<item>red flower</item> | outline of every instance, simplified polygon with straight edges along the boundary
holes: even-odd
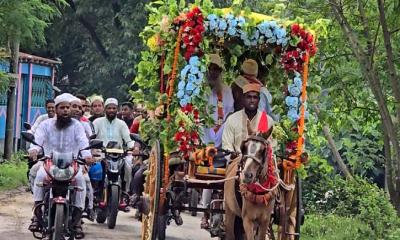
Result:
[[[298,35],[300,30],[300,25],[298,24],[293,24],[291,27],[291,31],[292,35]]]

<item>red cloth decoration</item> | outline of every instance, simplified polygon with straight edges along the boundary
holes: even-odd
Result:
[[[277,179],[275,173],[275,168],[273,160],[273,154],[272,147],[269,143],[267,146],[266,157],[265,155],[266,159],[265,165],[266,163],[268,168],[267,175],[268,176],[260,176],[265,179],[264,182],[260,183],[261,187],[257,184],[253,183],[247,185],[247,189],[251,192],[257,194],[262,194],[267,192],[262,188],[269,189],[275,186],[277,182]],[[266,112],[262,112],[258,127],[258,131],[261,133],[264,133],[268,131],[268,118]]]
[[[262,112],[261,117],[259,121],[258,128],[258,132],[261,133],[265,133],[267,132],[269,128],[268,127],[268,118],[266,112]]]
[[[266,164],[268,164],[268,168],[267,175],[264,182],[259,184],[263,186],[261,187],[255,183],[247,184],[247,190],[251,192],[256,194],[260,194],[268,192],[262,188],[269,189],[275,186],[277,182],[277,179],[275,173],[275,167],[273,162],[272,153],[272,146],[268,144],[266,156],[267,158]]]

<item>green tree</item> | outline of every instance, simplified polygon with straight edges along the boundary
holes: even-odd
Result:
[[[10,72],[14,74],[18,74],[18,56],[20,45],[39,45],[45,42],[44,31],[54,16],[58,13],[55,8],[65,2],[62,0],[57,0],[50,4],[45,1],[39,0],[2,0],[0,3],[0,32],[2,33],[0,37],[0,45],[7,47],[10,57]],[[6,160],[10,158],[13,151],[14,114],[15,104],[15,79],[10,82],[7,94],[7,112],[6,129],[5,148],[4,152]]]

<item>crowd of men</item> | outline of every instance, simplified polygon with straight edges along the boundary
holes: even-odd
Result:
[[[96,138],[102,140],[105,146],[110,141],[115,141],[121,144],[126,144],[128,148],[134,148],[135,144],[130,137],[130,133],[138,133],[141,122],[149,113],[143,105],[126,102],[119,104],[117,99],[109,98],[104,101],[102,97],[96,96],[89,98],[79,94],[75,96],[65,93],[46,103],[47,114],[41,116],[36,120],[31,129],[35,136],[36,142],[44,147],[45,154],[49,155],[55,152],[70,152],[77,153],[80,149],[88,147],[90,137],[96,133]],[[206,77],[211,90],[208,100],[209,106],[215,109],[213,116],[215,123],[213,127],[204,129],[203,144],[213,143],[217,147],[236,152],[240,152],[240,143],[248,137],[248,126],[254,128],[258,125],[262,112],[268,113],[268,126],[272,126],[275,117],[272,113],[271,102],[271,96],[261,79],[257,62],[251,59],[245,60],[241,67],[241,73],[230,87],[223,82],[224,65],[221,58],[218,54],[211,54]],[[97,160],[90,151],[83,151],[82,156],[86,161],[87,166],[81,168],[76,177],[76,184],[85,190],[78,193],[74,203],[78,208],[72,216],[79,219],[85,207],[85,197],[94,193],[87,173]],[[31,168],[30,173],[35,204],[40,204],[43,200],[43,189],[39,183],[44,181],[46,174],[41,163],[34,162],[39,154],[40,148],[32,145],[28,150],[30,157],[35,165]],[[125,172],[126,191],[132,194],[132,204],[136,205],[143,190],[141,186],[144,180],[143,176],[144,167],[131,168],[136,164],[127,164]],[[202,194],[202,203],[206,208],[211,202],[211,190],[204,190]],[[84,237],[80,221],[76,221],[75,229],[78,239]],[[201,228],[209,228],[208,218],[206,214],[201,220]],[[38,227],[38,221],[34,217],[29,229],[35,231]],[[93,208],[93,197],[89,198],[89,208],[91,212]],[[130,184],[131,178],[141,179]]]

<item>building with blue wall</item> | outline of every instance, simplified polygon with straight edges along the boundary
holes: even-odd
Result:
[[[46,112],[45,107],[45,102],[46,100],[54,97],[54,92],[53,90],[56,72],[56,66],[62,62],[36,56],[20,52],[19,59],[18,80],[16,84],[16,90],[15,127],[14,142],[18,143],[20,139],[20,133],[23,129],[22,124],[25,122],[33,123],[37,117]],[[5,134],[6,113],[7,99],[6,94],[0,94],[0,140],[1,150],[3,149]],[[0,71],[9,72],[9,64],[4,62],[0,63]]]

